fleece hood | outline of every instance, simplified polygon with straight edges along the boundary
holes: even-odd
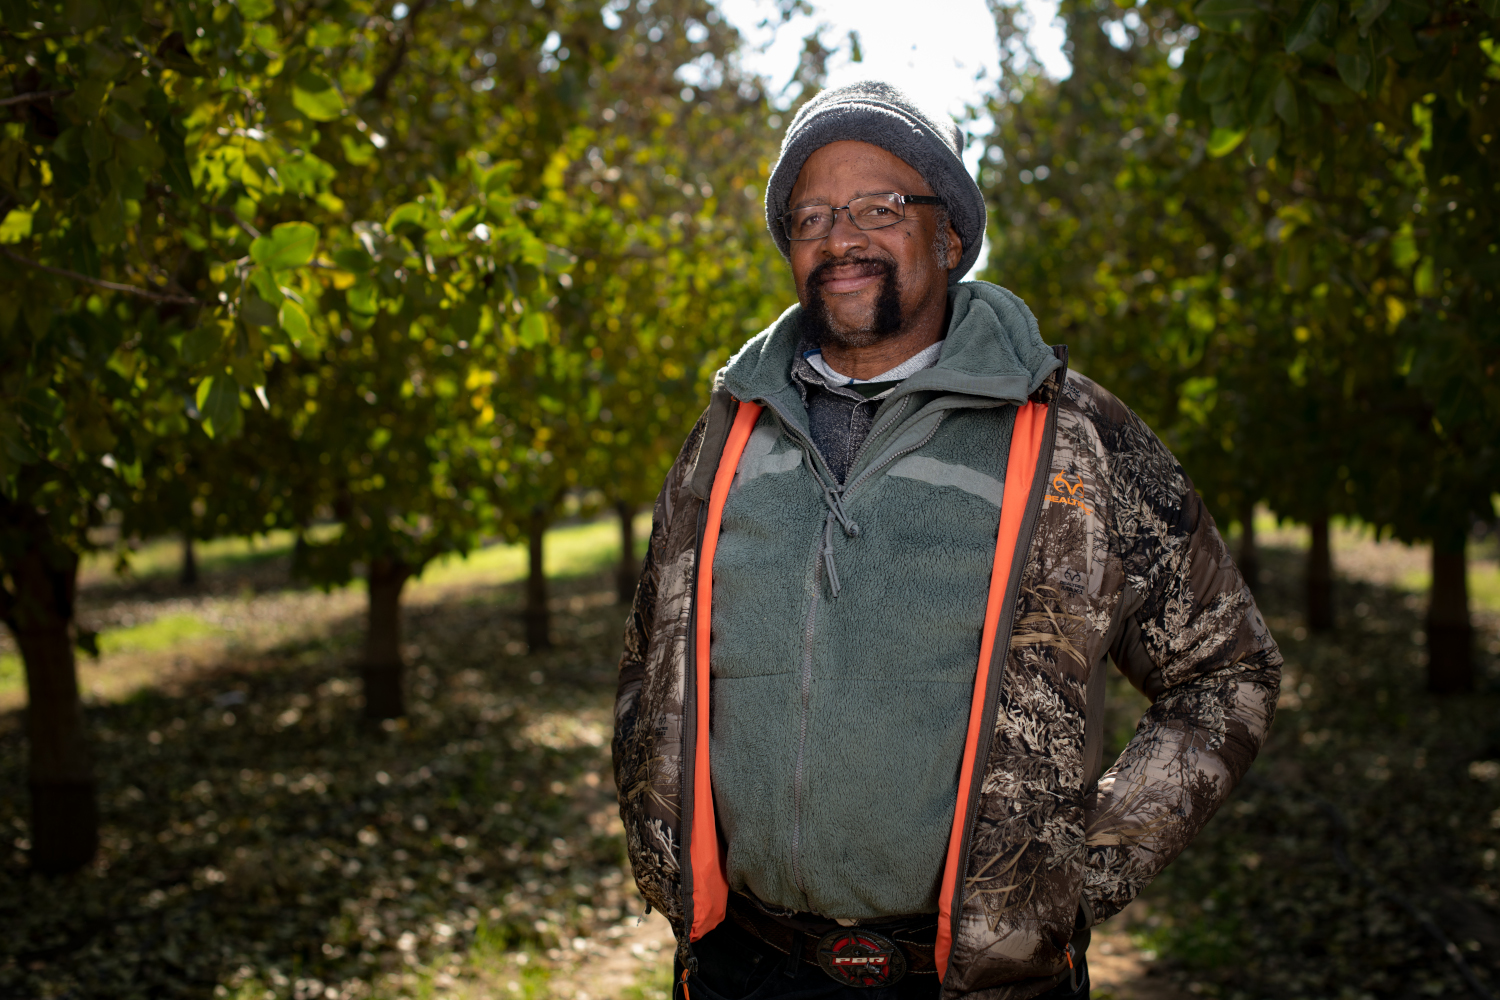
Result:
[[[961,282],[948,290],[951,317],[939,363],[907,378],[892,395],[893,399],[914,391],[933,391],[983,396],[1020,405],[1061,363],[1041,337],[1036,319],[1022,300],[1010,291],[987,281]],[[802,307],[794,304],[769,327],[751,339],[730,359],[718,380],[735,398],[749,400],[768,399],[791,387],[790,368],[800,341]]]

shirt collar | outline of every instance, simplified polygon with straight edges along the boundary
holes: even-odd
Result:
[[[802,351],[802,356],[813,370],[831,387],[841,387],[872,383],[900,381],[911,375],[936,365],[941,355],[944,343],[940,340],[887,371],[868,379],[857,379],[841,374],[830,367],[824,359],[820,346]]]

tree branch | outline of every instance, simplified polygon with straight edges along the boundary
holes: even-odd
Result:
[[[410,7],[405,21],[404,30],[389,63],[381,72],[370,89],[362,96],[361,101],[368,100],[378,104],[383,104],[387,98],[389,89],[395,77],[402,67],[411,41],[415,36],[417,16],[430,4],[432,0],[419,0]]]
[[[229,216],[243,231],[253,238],[259,238],[262,234],[251,225],[240,217],[230,208],[219,206],[209,206],[210,211]]]
[[[72,94],[72,90],[65,89],[48,91],[27,93],[14,96],[8,98],[0,99],[0,107],[50,100],[51,98]]]
[[[0,253],[21,265],[65,278],[114,291],[122,292],[165,304],[200,305],[200,301],[192,297],[158,292],[137,286],[112,282],[96,278],[71,270],[53,267],[36,262],[17,254],[5,247],[0,247]]]

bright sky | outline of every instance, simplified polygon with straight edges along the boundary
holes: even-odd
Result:
[[[816,13],[811,17],[800,16],[773,31],[756,28],[775,9],[769,0],[719,0],[719,9],[747,40],[744,67],[767,77],[776,88],[786,84],[796,68],[804,37],[822,25],[824,46],[838,51],[829,63],[828,86],[836,86],[864,79],[881,79],[899,86],[925,107],[945,111],[963,122],[966,106],[980,107],[998,73],[999,55],[995,26],[984,0],[930,0],[916,4],[891,0],[812,0]],[[1063,32],[1055,22],[1057,0],[1025,0],[1032,23],[1028,38],[1049,77],[1064,78],[1072,71],[1062,51]],[[973,141],[964,155],[971,172],[976,170],[983,146]],[[850,60],[849,31],[857,31],[863,60],[857,64]],[[972,135],[981,136],[990,131],[987,116],[966,126]],[[983,266],[984,253],[975,271]]]

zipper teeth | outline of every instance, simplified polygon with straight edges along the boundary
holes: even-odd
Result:
[[[705,500],[700,506],[697,519],[694,566],[688,627],[688,635],[681,730],[682,773],[684,777],[679,786],[679,846],[680,853],[679,872],[682,888],[684,918],[690,929],[693,922],[693,884],[691,855],[692,813],[696,776],[696,732],[697,671],[696,656],[697,634],[697,594],[698,575],[702,572],[701,557],[709,504]]]
[[[897,407],[873,426],[866,440],[874,438],[890,424],[899,419],[910,402],[911,396],[907,395],[900,400],[901,405]]]
[[[780,410],[778,406],[767,399],[764,404],[768,410],[774,414],[784,430],[802,445],[803,449],[812,465],[815,476],[821,479],[826,478],[818,472],[817,464],[823,462],[827,480],[837,481],[828,468],[821,454],[808,436],[803,434]]]
[[[931,431],[918,442],[907,448],[903,449],[888,456],[882,461],[868,469],[842,491],[841,500],[846,499],[852,491],[872,476],[898,459],[925,446],[936,434],[946,416],[947,411],[943,411]]]
[[[806,902],[807,889],[802,871],[800,852],[800,836],[804,766],[810,704],[810,687],[812,663],[812,645],[817,611],[820,603],[822,569],[820,539],[814,545],[810,606],[804,628],[803,671],[801,683],[801,708],[798,739],[794,770],[794,814],[792,836],[792,864],[794,883]]]

